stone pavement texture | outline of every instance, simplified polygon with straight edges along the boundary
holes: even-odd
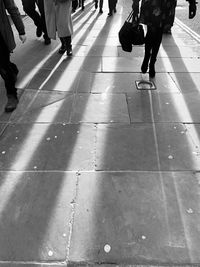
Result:
[[[18,44],[12,59],[19,66],[20,72],[17,85],[20,98],[19,107],[11,114],[4,114],[6,99],[3,81],[0,81],[0,221],[0,267],[17,267],[100,266],[149,266],[200,266],[200,86],[200,43],[175,23],[171,36],[164,36],[156,66],[157,72],[155,80],[156,90],[137,90],[135,81],[149,78],[140,71],[144,47],[134,47],[132,53],[123,53],[118,40],[118,32],[131,8],[131,0],[119,0],[116,14],[111,18],[107,17],[108,9],[106,0],[104,4],[104,12],[101,16],[95,9],[93,1],[87,0],[84,12],[78,11],[73,14],[74,29],[73,44],[73,58],[58,55],[59,41],[52,41],[51,46],[45,46],[42,39],[35,38],[35,27],[29,18],[24,19],[28,39],[25,45],[20,44],[16,36]]]

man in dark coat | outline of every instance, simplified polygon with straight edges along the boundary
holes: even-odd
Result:
[[[26,39],[24,25],[20,13],[13,0],[0,0],[0,74],[4,80],[7,93],[8,101],[5,108],[5,112],[11,112],[16,108],[18,103],[17,92],[15,85],[17,79],[18,69],[16,65],[10,61],[10,54],[16,46],[11,26],[6,12],[9,13],[16,28],[19,34],[20,40],[24,43]]]
[[[37,28],[36,29],[36,35],[37,37],[41,37],[43,32],[44,43],[48,46],[51,42],[50,38],[48,36],[46,26],[44,8],[44,1],[42,0],[22,0],[22,3],[24,11],[33,21]],[[37,4],[40,14],[36,11],[36,6]]]

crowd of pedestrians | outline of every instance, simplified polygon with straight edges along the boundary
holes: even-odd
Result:
[[[56,39],[56,35],[60,38],[61,45],[58,52],[63,55],[66,51],[67,56],[72,56],[72,41],[73,27],[71,13],[76,11],[79,6],[84,11],[84,0],[21,0],[25,12],[33,21],[36,27],[36,36],[39,37],[43,36],[45,45],[49,45],[51,43],[51,39]],[[170,30],[173,24],[175,14],[176,0],[140,0],[133,0],[133,6],[134,17],[138,17],[140,22],[147,25],[147,33],[145,39],[145,48],[144,59],[141,68],[142,73],[146,73],[149,67],[149,77],[155,77],[155,64],[162,38],[163,33]],[[25,28],[18,9],[13,0],[0,0],[0,73],[4,81],[8,100],[4,110],[7,112],[11,112],[16,109],[18,102],[16,85],[18,70],[16,65],[10,61],[10,53],[12,53],[16,45],[9,18],[7,12],[11,17],[13,22],[19,34],[19,38],[23,43],[26,41]],[[193,18],[196,13],[196,0],[187,0],[189,3],[189,18]],[[108,5],[109,9],[108,16],[111,17],[116,11],[117,0],[108,0]],[[92,0],[96,10],[99,6],[99,13],[103,13],[103,0]],[[35,9],[37,5],[39,12]]]

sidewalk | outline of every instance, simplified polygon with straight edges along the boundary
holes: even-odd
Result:
[[[200,90],[200,43],[175,23],[171,36],[164,36],[156,66],[155,90],[137,90],[135,80],[148,79],[148,75],[141,75],[140,70],[144,47],[134,47],[132,53],[122,52],[118,39],[118,32],[131,7],[131,0],[118,0],[117,13],[111,18],[107,18],[108,8],[105,0],[102,16],[95,10],[93,2],[88,0],[84,12],[78,11],[74,14],[73,58],[58,55],[59,41],[52,41],[51,46],[45,46],[42,39],[35,38],[35,27],[29,17],[24,19],[28,39],[26,44],[21,45],[16,36],[17,47],[11,59],[19,66],[20,72],[18,82],[20,101],[18,108],[11,114],[3,113],[6,100],[3,82],[0,79],[0,169],[0,267],[22,267],[95,266],[177,266],[200,266]]]

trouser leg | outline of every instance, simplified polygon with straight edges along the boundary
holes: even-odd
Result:
[[[151,60],[156,61],[157,55],[159,51],[160,46],[162,41],[163,32],[163,28],[161,27],[157,27],[153,32],[152,41],[153,39],[152,51]]]
[[[101,11],[103,8],[103,0],[100,0],[99,3],[99,7]]]
[[[38,12],[36,11],[35,0],[22,0],[22,3],[24,11],[34,22],[34,23],[36,26],[41,28],[42,30],[42,25],[41,18]]]
[[[37,0],[37,5],[40,12],[40,19],[42,27],[42,31],[44,32],[44,39],[48,38],[48,34],[47,31],[45,18],[44,5],[44,0]]]
[[[18,72],[17,68],[15,64],[10,62],[10,55],[8,54],[7,53],[5,57],[4,55],[4,59],[3,62],[1,57],[0,70],[0,74],[2,77],[4,81],[7,94],[8,95],[18,96],[17,95],[17,90],[15,86],[17,78],[17,74]]]

